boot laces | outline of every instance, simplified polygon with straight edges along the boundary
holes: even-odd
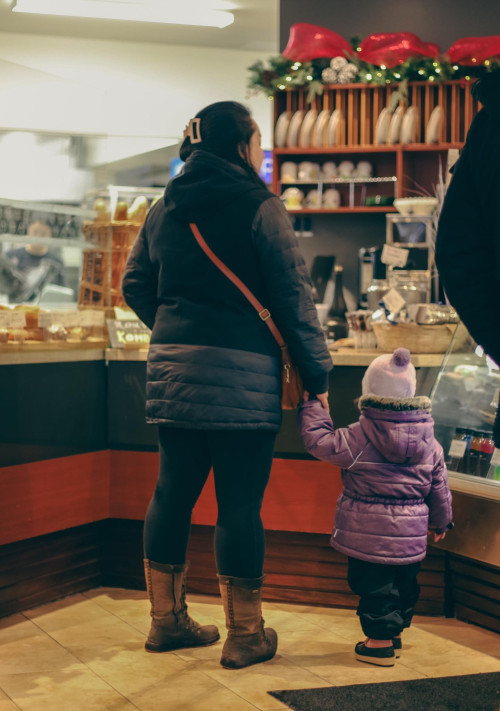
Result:
[[[179,615],[183,620],[189,629],[197,633],[201,632],[201,625],[191,618],[188,611],[186,600],[186,593],[185,586],[183,583],[180,602],[181,606],[180,615]]]

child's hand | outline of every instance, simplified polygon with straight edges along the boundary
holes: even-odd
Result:
[[[446,531],[443,532],[438,534],[437,532],[434,532],[434,542],[438,542],[442,540],[446,537]],[[429,536],[431,534],[433,533],[430,531],[428,531]]]
[[[318,394],[316,396],[317,400],[321,403],[322,407],[329,412],[328,393],[329,392],[324,392],[326,393]],[[303,396],[303,401],[305,402],[309,401],[309,393],[308,391],[304,391]]]
[[[329,392],[324,392],[326,393],[319,394],[316,396],[317,398],[320,402],[323,408],[328,412],[329,412],[328,393]]]

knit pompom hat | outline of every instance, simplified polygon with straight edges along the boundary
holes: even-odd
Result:
[[[381,355],[374,360],[367,369],[362,381],[362,391],[363,395],[371,394],[379,397],[400,398],[414,397],[416,388],[416,372],[410,358],[410,351],[405,348],[397,348],[392,355],[388,354]]]

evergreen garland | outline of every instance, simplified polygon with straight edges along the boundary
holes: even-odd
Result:
[[[408,81],[428,81],[432,83],[438,83],[443,81],[463,79],[468,80],[482,77],[489,72],[500,70],[500,61],[496,59],[487,60],[483,63],[471,66],[452,64],[444,58],[411,58],[396,67],[375,66],[359,60],[355,54],[348,61],[356,65],[358,72],[351,82],[381,86],[400,83],[399,94],[404,98]],[[251,93],[263,92],[271,98],[274,93],[291,88],[308,88],[308,99],[309,103],[315,95],[322,93],[325,86],[329,86],[331,82],[325,82],[322,76],[324,70],[330,68],[332,60],[327,58],[315,59],[305,63],[294,62],[278,54],[278,56],[269,58],[267,65],[260,60],[248,68],[250,74],[248,86]],[[357,50],[357,38],[353,38],[354,49]]]

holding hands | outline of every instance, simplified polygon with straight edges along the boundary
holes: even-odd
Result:
[[[328,394],[328,392],[324,392],[326,393],[317,394],[316,397],[321,404],[322,406],[325,410],[329,411]],[[309,393],[305,390],[304,393],[303,397],[304,401],[308,401],[309,399]]]

